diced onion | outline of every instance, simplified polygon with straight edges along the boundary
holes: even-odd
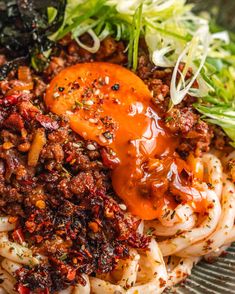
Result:
[[[33,167],[36,166],[41,152],[43,148],[43,147],[46,143],[46,137],[44,129],[37,129],[32,143],[28,154],[28,165]]]

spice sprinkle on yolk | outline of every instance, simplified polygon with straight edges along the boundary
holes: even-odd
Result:
[[[116,158],[113,160],[112,181],[113,187],[118,196],[124,201],[131,213],[143,219],[153,219],[159,217],[163,212],[163,207],[176,205],[172,199],[167,193],[169,169],[173,161],[177,140],[162,127],[158,113],[151,101],[151,94],[144,82],[132,72],[118,65],[100,62],[82,63],[64,69],[52,80],[46,92],[45,101],[49,110],[61,116],[66,116],[69,120],[71,128],[85,139],[93,140],[102,146],[107,147],[111,158]]]

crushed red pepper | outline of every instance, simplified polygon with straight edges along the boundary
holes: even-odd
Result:
[[[119,205],[120,201],[114,193],[111,184],[110,172],[118,163],[118,159],[109,149],[98,146],[96,142],[85,141],[78,135],[71,131],[67,121],[48,112],[42,98],[47,83],[64,67],[80,62],[95,61],[107,61],[125,65],[127,60],[124,50],[126,46],[121,42],[116,42],[110,38],[105,39],[101,45],[101,49],[95,54],[91,54],[66,37],[60,44],[63,48],[59,56],[52,57],[50,64],[43,74],[39,76],[33,73],[34,90],[24,91],[14,90],[14,85],[18,83],[16,71],[12,71],[6,80],[0,82],[0,210],[2,214],[11,215],[12,222],[17,224],[16,230],[9,234],[10,239],[20,243],[24,241],[33,246],[35,253],[41,253],[47,257],[48,261],[33,268],[25,266],[16,272],[17,283],[16,290],[21,294],[34,293],[54,293],[76,283],[85,284],[82,274],[107,273],[114,268],[118,260],[129,257],[129,247],[146,249],[150,238],[137,234],[138,220],[124,213]],[[154,99],[157,104],[162,99],[161,93],[165,99],[163,103],[163,118],[165,113],[164,105],[168,105],[169,99],[169,84],[171,73],[157,70],[150,64],[146,53],[140,52],[141,56],[137,73],[145,82],[153,92]],[[204,125],[205,132],[198,131],[194,141],[189,139],[184,143],[188,133],[177,126],[176,133],[182,137],[181,152],[187,155],[189,151],[198,150],[198,145],[201,141],[204,149],[208,148],[210,141],[208,126]],[[46,143],[41,152],[36,166],[30,168],[27,164],[28,152],[33,140],[33,133],[40,128],[44,128],[46,135]],[[111,130],[115,127],[109,117],[104,117],[103,123],[108,124]],[[189,129],[199,124],[195,113]],[[105,50],[107,41],[113,43],[113,51]],[[90,93],[88,88],[84,94],[84,102],[89,101]],[[114,92],[119,90],[119,84],[109,85]],[[104,80],[93,81],[98,86],[109,82]],[[89,109],[89,105],[83,103],[75,106]],[[79,83],[71,85],[71,90],[80,88]],[[12,144],[11,149],[4,149],[4,143]],[[173,128],[174,119],[173,115],[168,128]],[[62,95],[64,89],[58,85],[58,93]]]
[[[0,204],[0,210],[1,214],[11,215],[11,221],[16,223],[16,229],[9,233],[9,239],[20,244],[25,242],[32,246],[34,252],[44,255],[48,260],[35,267],[25,266],[16,272],[17,285],[15,289],[20,293],[54,293],[77,283],[85,284],[81,274],[106,273],[112,271],[119,259],[128,258],[130,247],[146,249],[150,238],[137,233],[138,221],[124,212],[119,206],[120,200],[115,196],[111,185],[110,168],[113,162],[108,156],[103,160],[106,150],[95,142],[86,141],[70,129],[67,121],[52,114],[47,111],[42,101],[42,97],[35,94],[40,92],[39,86],[44,88],[44,82],[51,76],[40,77],[32,73],[32,81],[37,80],[34,91],[16,91],[10,89],[13,94],[8,95],[8,90],[17,82],[17,71],[13,71],[4,83],[8,83],[8,87],[0,86]],[[31,149],[37,130],[42,130],[45,135],[45,144],[41,146],[40,153],[34,165],[28,166],[28,155]],[[84,95],[84,105],[88,108],[89,93],[89,89]],[[104,118],[104,123],[111,123],[109,118]],[[58,91],[63,94],[63,89],[58,86]]]

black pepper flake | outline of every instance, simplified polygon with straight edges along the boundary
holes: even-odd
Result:
[[[107,131],[102,134],[106,139],[112,139],[113,138],[113,134],[111,132]]]
[[[58,87],[58,90],[59,92],[63,92],[65,88],[63,87]]]
[[[118,91],[120,89],[120,85],[116,83],[117,84],[115,84],[110,88],[114,91]]]
[[[176,211],[175,209],[171,215],[171,219],[173,219],[176,212]]]

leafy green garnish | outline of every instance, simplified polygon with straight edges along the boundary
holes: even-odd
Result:
[[[48,22],[49,24],[53,23],[53,22],[55,19],[57,15],[57,9],[53,7],[49,7],[47,8],[48,18]]]
[[[171,99],[171,106],[178,104],[189,94],[198,98],[198,102],[194,106],[202,114],[202,118],[209,122],[220,126],[231,139],[231,144],[235,147],[235,118],[234,114],[235,108],[235,35],[224,31],[214,22],[196,15],[192,11],[192,5],[187,4],[185,0],[75,0],[48,0],[46,5],[34,0],[30,1],[31,6],[20,5],[21,1],[12,0],[5,10],[0,21],[0,45],[8,49],[18,57],[27,54],[31,59],[31,65],[40,72],[47,63],[51,47],[54,43],[69,34],[83,48],[95,54],[100,48],[100,42],[108,36],[112,36],[117,40],[125,41],[128,53],[128,66],[135,71],[138,65],[139,38],[145,39],[151,60],[157,67],[166,68],[170,67],[174,68],[170,87]],[[80,37],[85,33],[89,34],[93,41],[92,47],[83,43]],[[5,74],[7,72],[6,67],[1,72]],[[20,26],[15,25],[19,20]]]
[[[141,4],[137,9],[134,15],[133,20],[132,26],[128,48],[128,64],[130,68],[132,65],[133,70],[136,70],[138,65],[138,57],[139,39],[141,31],[142,13],[143,4]]]
[[[205,67],[201,74],[206,82],[211,87],[207,95],[199,99],[199,102],[194,105],[197,110],[204,115],[204,118],[210,123],[215,124],[221,127],[231,140],[231,145],[235,148],[235,72],[232,61],[234,56],[232,55],[229,63],[227,56],[226,58],[213,58],[209,57],[206,62]]]
[[[199,105],[201,104],[196,104],[195,106],[198,111],[207,117],[206,120],[207,121],[212,124],[215,124],[221,127],[227,135],[232,141],[231,140],[231,144],[235,149],[235,107],[232,111],[231,108],[225,107],[213,107],[211,104],[207,106]]]
[[[76,5],[76,1],[68,1],[67,4],[65,12],[64,22],[62,26],[59,30],[55,37],[55,40],[58,40],[62,38],[71,32],[74,38],[75,36],[76,38],[76,29],[80,26],[84,25],[84,22],[88,20],[93,16],[97,17],[100,16],[99,12],[104,8],[105,0],[95,0],[97,1],[89,0],[91,1],[86,1],[83,3]],[[87,30],[90,29],[88,25]],[[85,30],[84,33],[86,32]]]
[[[196,30],[201,20],[196,17],[191,17],[191,6],[185,4],[186,0],[159,0],[153,2],[149,0],[134,0],[130,1],[124,0],[68,0],[65,12],[64,22],[58,31],[49,38],[52,40],[57,41],[69,33],[80,45],[94,53],[99,49],[100,43],[106,36],[112,36],[117,40],[126,40],[128,44],[128,64],[134,71],[137,67],[138,55],[138,45],[140,36],[145,38],[147,44],[151,55],[159,56],[159,59],[155,57],[154,64],[161,66],[169,66],[169,62],[159,62],[162,60],[170,60],[172,66],[173,66],[179,54],[184,48],[185,44],[192,39],[192,29]],[[79,37],[86,32],[93,38],[94,45],[90,48],[80,42]]]

